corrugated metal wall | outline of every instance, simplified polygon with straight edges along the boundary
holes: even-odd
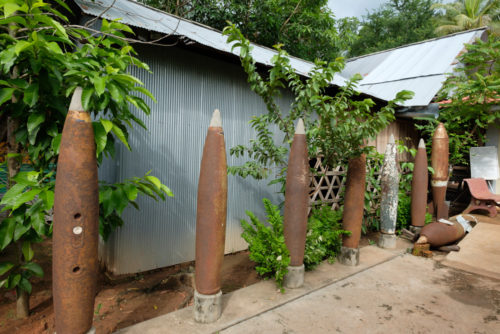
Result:
[[[240,66],[177,48],[138,47],[140,58],[151,66],[152,75],[141,70],[133,69],[132,74],[141,79],[158,100],[157,104],[151,103],[152,114],[148,117],[138,113],[150,131],[136,127],[130,133],[131,153],[122,146],[118,148],[116,159],[101,168],[101,178],[119,181],[129,177],[142,175],[150,170],[172,189],[176,198],[169,198],[164,202],[155,202],[148,198],[138,198],[140,212],[131,207],[125,210],[123,217],[126,224],[115,232],[101,250],[101,255],[110,271],[116,274],[134,273],[194,260],[195,248],[196,207],[197,185],[203,145],[211,114],[216,107],[221,110],[229,165],[238,163],[237,159],[229,156],[229,149],[237,144],[245,144],[255,135],[248,123],[250,116],[265,112],[265,107],[260,98],[250,90]],[[261,199],[266,197],[277,203],[283,200],[275,193],[279,188],[266,186],[269,180],[259,181],[228,176],[228,214],[225,252],[230,253],[248,248],[245,242],[240,236],[241,231],[239,220],[246,217],[245,210],[253,211],[263,218],[264,214]],[[290,96],[281,99],[284,106],[292,101]]]

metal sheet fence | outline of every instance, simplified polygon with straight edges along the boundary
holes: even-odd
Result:
[[[244,144],[255,135],[248,122],[252,116],[265,112],[265,106],[259,97],[251,91],[246,81],[246,77],[239,65],[231,64],[176,48],[138,47],[140,57],[151,67],[153,75],[141,70],[133,69],[132,74],[140,78],[157,99],[159,103],[151,103],[151,113],[149,117],[135,113],[147,125],[149,132],[137,127],[130,131],[131,152],[122,146],[117,147],[117,154],[114,161],[108,161],[100,168],[100,178],[119,181],[129,177],[142,175],[150,170],[172,189],[176,197],[158,203],[144,198],[138,199],[139,211],[132,208],[126,209],[123,216],[125,225],[115,232],[101,249],[100,254],[109,270],[116,274],[133,273],[194,260],[195,240],[197,184],[204,140],[212,112],[217,107],[221,112],[229,166],[243,161],[229,156],[229,149],[237,144]],[[266,197],[279,204],[278,186],[266,186],[269,180],[257,181],[229,175],[228,180],[228,212],[225,253],[246,249],[247,245],[241,237],[240,219],[245,218],[245,211],[249,210],[264,218],[261,198]],[[285,96],[280,101],[283,105],[290,104],[291,96]]]

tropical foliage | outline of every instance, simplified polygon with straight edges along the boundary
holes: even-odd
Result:
[[[228,21],[234,23],[240,30],[245,37],[253,42],[270,47],[280,43],[284,44],[283,49],[294,56],[313,61],[317,58],[327,60],[336,58],[342,51],[347,49],[348,45],[355,37],[355,31],[351,30],[351,26],[341,20],[337,22],[327,5],[328,0],[257,0],[253,1],[243,0],[142,0],[144,3],[209,26],[222,31]]]
[[[92,114],[98,162],[105,156],[113,157],[115,144],[119,141],[129,149],[128,130],[133,124],[146,128],[134,112],[149,114],[149,108],[143,100],[144,96],[154,99],[150,92],[144,88],[139,80],[128,73],[129,67],[136,66],[148,70],[148,66],[134,57],[135,51],[124,39],[125,34],[134,34],[129,27],[117,21],[102,21],[100,33],[89,32],[85,27],[69,25],[67,15],[71,15],[70,9],[62,0],[55,0],[53,5],[42,0],[9,0],[0,2],[0,93],[1,115],[7,118],[9,150],[6,161],[9,178],[8,190],[0,201],[1,211],[8,213],[7,217],[0,220],[0,250],[19,250],[15,260],[0,264],[0,287],[17,290],[18,297],[31,292],[30,277],[44,274],[35,260],[32,245],[52,235],[52,209],[54,202],[54,182],[62,130],[71,95],[77,86],[83,87],[82,102],[84,108]],[[154,176],[147,174],[142,178],[135,178],[118,184],[102,186],[100,193],[100,230],[105,238],[115,228],[124,223],[119,216],[129,204],[136,206],[135,200],[140,193],[158,200],[172,195],[171,191]],[[30,162],[31,171],[18,172],[22,160]],[[135,106],[137,111],[132,111],[131,106]]]
[[[288,55],[279,45],[275,49],[279,52],[272,59],[272,67],[265,76],[260,74],[251,55],[252,48],[249,42],[235,26],[231,25],[224,30],[224,34],[228,35],[228,42],[240,49],[240,58],[243,68],[247,74],[251,89],[262,98],[267,108],[267,114],[252,117],[250,124],[256,130],[257,138],[250,141],[248,145],[238,145],[230,149],[230,154],[237,157],[246,155],[250,160],[241,166],[230,166],[229,173],[244,177],[251,176],[257,179],[267,178],[271,173],[272,168],[282,168],[285,164],[295,129],[295,121],[301,117],[305,123],[309,154],[314,157],[321,152],[324,157],[323,161],[325,166],[337,166],[372,149],[363,143],[374,136],[394,119],[394,105],[411,97],[413,93],[406,91],[399,92],[394,100],[374,111],[375,103],[371,98],[360,99],[354,85],[362,78],[358,74],[346,82],[335,95],[327,95],[326,91],[335,76],[344,66],[343,59],[338,58],[331,62],[316,61],[314,67],[310,72],[310,77],[304,80],[291,67]],[[282,110],[275,99],[287,87],[295,98],[289,110]],[[272,128],[279,128],[278,136],[282,138],[281,143],[276,142]],[[284,182],[284,170],[281,171],[276,182]]]
[[[290,261],[290,255],[286,245],[283,230],[283,218],[278,207],[264,197],[263,202],[266,214],[266,223],[262,222],[251,212],[246,212],[251,221],[241,220],[243,231],[242,236],[249,245],[250,259],[257,263],[256,270],[260,275],[266,278],[273,277],[283,292],[283,280],[287,272]],[[328,207],[319,207],[313,209],[308,220],[304,259],[305,270],[311,270],[324,260],[328,259],[330,263],[333,263],[342,243],[342,235],[351,233],[341,229],[340,222],[342,211],[333,211]]]
[[[390,0],[379,8],[367,14],[361,21],[357,39],[354,40],[350,47],[349,56],[356,56],[392,48],[434,37],[434,32],[435,26],[433,20],[435,13],[432,7],[435,0]]]
[[[435,32],[438,36],[485,26],[489,26],[493,33],[497,35],[500,33],[500,0],[462,0],[451,3],[438,3],[433,5],[432,8],[437,9],[441,9],[445,11],[444,15],[438,18]]]

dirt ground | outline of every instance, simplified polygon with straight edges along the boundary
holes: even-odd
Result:
[[[98,334],[110,333],[124,327],[180,309],[191,304],[193,295],[193,261],[169,267],[124,277],[110,277],[101,273],[98,282],[98,292],[95,303],[94,325]],[[44,278],[34,278],[33,283],[33,290],[30,300],[30,317],[26,319],[16,319],[15,312],[15,292],[3,290],[0,296],[0,333],[47,334],[54,334],[54,318],[51,287],[51,241],[45,241],[35,249],[37,261],[42,267],[45,274]],[[248,251],[225,256],[222,273],[222,292],[226,293],[258,282],[260,279],[254,269],[255,265],[248,257]]]

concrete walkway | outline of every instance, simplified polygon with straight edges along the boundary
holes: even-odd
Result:
[[[123,329],[119,333],[235,333],[436,333],[500,333],[500,281],[486,278],[442,266],[434,260],[414,257],[404,253],[409,244],[399,239],[397,251],[386,251],[371,245],[361,249],[361,264],[357,267],[347,267],[337,263],[332,265],[325,263],[312,272],[306,273],[305,287],[280,293],[272,281],[264,281],[225,295],[223,315],[216,323],[203,325],[193,322],[193,309],[190,307]]]

